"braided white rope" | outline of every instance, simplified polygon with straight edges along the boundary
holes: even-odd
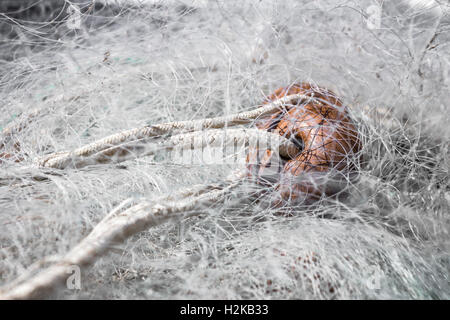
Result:
[[[231,144],[240,145],[252,143],[259,141],[266,143],[269,148],[283,156],[288,157],[292,157],[299,153],[298,147],[293,143],[284,137],[274,133],[256,129],[242,129],[211,130],[181,134],[170,137],[165,141],[151,145],[146,144],[146,140],[135,141],[101,150],[89,157],[83,156],[78,156],[76,152],[56,154],[38,161],[39,166],[61,169],[69,167],[75,167],[79,168],[91,164],[114,162],[119,162],[127,160],[131,156],[144,155],[151,155],[162,150],[170,150],[176,148],[200,148],[208,146],[213,147],[218,147]]]
[[[71,266],[88,267],[100,256],[107,252],[112,245],[124,241],[131,236],[137,233],[170,220],[178,220],[200,214],[203,206],[220,200],[239,184],[245,174],[243,171],[234,174],[226,180],[226,185],[195,186],[182,191],[173,196],[164,197],[156,202],[144,201],[120,212],[131,200],[126,200],[98,223],[91,233],[61,259],[39,273],[25,276],[5,286],[0,289],[0,300],[9,299],[27,299],[44,297],[53,291],[63,286],[68,276],[67,272]]]
[[[51,164],[56,163],[62,164],[70,159],[89,156],[118,145],[128,142],[138,141],[147,138],[158,137],[165,134],[172,134],[180,130],[187,131],[196,131],[206,129],[223,128],[227,126],[234,126],[251,122],[259,117],[274,113],[280,110],[280,106],[292,102],[297,99],[304,100],[310,100],[315,98],[302,94],[289,95],[273,101],[253,110],[227,116],[203,119],[196,120],[171,122],[127,130],[101,139],[69,152],[61,152],[48,155],[38,161],[39,166],[52,167],[58,167]]]

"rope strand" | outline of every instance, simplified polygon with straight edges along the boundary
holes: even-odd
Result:
[[[242,181],[244,173],[240,172],[229,177],[226,181],[226,185],[195,186],[177,193],[176,197],[170,196],[161,198],[158,202],[144,201],[120,212],[123,203],[116,208],[95,226],[91,233],[61,259],[39,273],[30,275],[10,284],[0,288],[0,300],[11,299],[33,299],[44,297],[64,285],[68,277],[67,272],[68,268],[74,265],[81,267],[87,267],[93,264],[98,257],[106,253],[113,244],[124,241],[131,236],[152,227],[160,225],[169,220],[178,220],[200,214],[202,206],[219,201]]]
[[[219,117],[196,120],[171,122],[127,130],[101,139],[79,148],[71,152],[61,152],[51,154],[37,161],[39,166],[50,167],[54,167],[51,163],[59,163],[70,162],[69,159],[80,157],[86,157],[126,142],[138,141],[146,138],[159,137],[165,134],[170,135],[179,130],[190,131],[197,131],[207,129],[212,129],[223,128],[226,126],[234,126],[247,123],[259,117],[273,113],[279,110],[280,106],[298,99],[302,100],[314,98],[301,94],[295,94],[283,97],[256,109],[232,115]]]
[[[218,147],[231,144],[240,145],[255,143],[258,141],[268,142],[267,146],[284,157],[291,157],[299,152],[298,148],[294,143],[282,136],[275,133],[254,129],[242,129],[214,130],[181,134],[170,137],[165,141],[152,145],[148,145],[145,139],[105,149],[89,157],[76,156],[74,153],[67,153],[55,154],[38,162],[39,166],[61,169],[72,167],[80,168],[89,165],[102,163],[121,162],[127,160],[132,156],[147,155],[152,155],[162,150],[172,150],[175,148],[192,148],[196,149],[208,146],[213,147]]]

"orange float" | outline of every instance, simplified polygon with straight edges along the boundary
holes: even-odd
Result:
[[[275,154],[269,149],[265,150],[260,160],[255,163],[255,150],[247,155],[247,166],[250,176],[254,178],[261,184],[273,184],[281,200],[317,200],[324,196],[329,196],[337,194],[344,189],[346,184],[356,176],[360,161],[361,141],[357,131],[349,116],[347,108],[343,105],[341,100],[332,91],[307,83],[301,83],[278,89],[268,97],[265,104],[288,95],[301,94],[309,98],[303,99],[294,99],[289,104],[283,105],[277,113],[256,121],[257,128],[277,133],[289,139],[299,147],[299,153],[289,158],[279,159],[279,171],[276,176],[278,181],[270,180],[265,173],[269,166],[273,164]]]

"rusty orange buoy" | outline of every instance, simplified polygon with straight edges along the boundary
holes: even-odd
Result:
[[[269,183],[275,184],[275,189],[282,200],[316,200],[324,196],[330,196],[339,193],[349,181],[354,179],[359,167],[362,144],[355,126],[350,119],[348,111],[336,94],[327,89],[307,83],[301,83],[277,89],[264,103],[268,103],[285,96],[301,94],[311,99],[295,99],[280,108],[278,112],[267,117],[257,120],[255,124],[257,128],[273,132],[285,137],[298,146],[300,152],[287,159],[282,159],[277,163],[281,164],[276,181],[268,179],[265,172],[273,160],[274,154],[270,149],[265,150],[255,166],[251,160],[256,154],[251,152],[247,155],[247,166],[250,176],[256,179],[260,184]]]

